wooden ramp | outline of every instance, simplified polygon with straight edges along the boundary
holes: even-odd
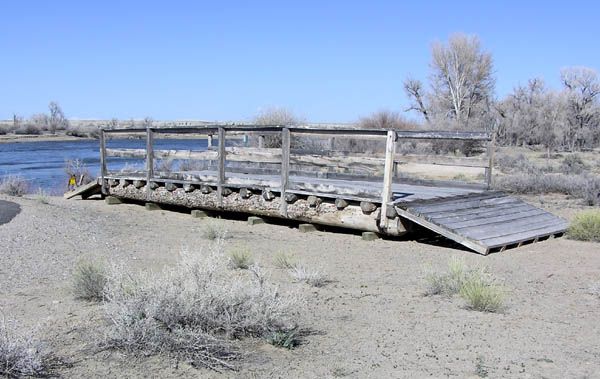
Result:
[[[95,180],[89,183],[78,187],[73,190],[68,192],[63,195],[65,199],[70,199],[77,196],[81,196],[84,200],[91,196],[97,194],[101,194],[101,186],[98,180]]]
[[[395,207],[399,215],[415,223],[433,231],[481,254],[487,254],[493,250],[502,250],[510,246],[519,246],[524,243],[532,242],[566,232],[568,225],[566,221],[550,213],[500,192],[484,192],[437,199],[423,200],[404,202],[400,199],[395,202]]]

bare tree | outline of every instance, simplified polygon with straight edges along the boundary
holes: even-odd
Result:
[[[56,133],[56,130],[63,130],[68,127],[69,123],[64,114],[61,108],[58,103],[53,101],[49,103],[49,109],[48,126],[51,133],[54,134]]]
[[[432,55],[430,81],[431,89],[427,92],[422,83],[418,80],[411,78],[406,79],[404,83],[404,89],[411,102],[408,110],[414,110],[420,113],[428,123],[433,124],[437,127],[447,127],[448,125],[459,128],[490,128],[490,123],[494,120],[491,116],[494,111],[493,93],[495,85],[495,79],[493,75],[493,62],[491,54],[483,50],[478,37],[461,34],[456,34],[451,36],[447,44],[434,43],[431,50]]]
[[[600,83],[597,72],[592,69],[584,67],[572,67],[561,70],[561,80],[564,86],[565,91],[567,114],[567,129],[565,135],[569,148],[572,151],[581,146],[586,142],[596,143],[600,138],[600,132],[598,124],[600,123],[600,106],[598,103],[600,92]]]
[[[148,116],[144,118],[142,122],[142,127],[145,128],[150,128],[153,126],[154,122],[154,121],[150,116],[149,118]]]
[[[432,95],[438,110],[456,121],[457,125],[468,127],[469,121],[477,111],[487,111],[487,102],[492,98],[495,82],[493,75],[493,65],[491,53],[483,51],[478,37],[457,34],[450,37],[448,44],[435,43],[432,47],[431,77]]]
[[[119,127],[119,120],[117,118],[113,118],[107,123],[107,127],[111,129],[115,129]]]
[[[423,88],[422,82],[416,79],[408,77],[404,82],[403,85],[405,91],[411,102],[410,106],[406,111],[414,110],[422,114],[428,124],[430,121],[429,114],[424,100],[426,95]]]

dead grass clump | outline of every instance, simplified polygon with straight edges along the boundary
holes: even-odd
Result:
[[[427,282],[427,285],[425,293],[427,296],[438,295],[442,295],[451,296],[457,294],[464,283],[467,279],[468,274],[468,270],[463,260],[455,257],[453,257],[449,260],[448,267],[448,272],[440,274],[438,273],[429,273],[426,278]]]
[[[567,234],[569,238],[578,240],[600,242],[600,211],[596,210],[589,210],[581,213],[575,216],[569,227]]]
[[[47,192],[41,188],[38,188],[38,190],[36,194],[35,199],[39,202],[43,204],[49,204],[49,198]]]
[[[275,255],[275,256],[273,260],[273,263],[276,268],[289,270],[290,269],[294,269],[298,264],[295,258],[290,254],[284,252],[280,252]]]
[[[290,269],[289,271],[294,280],[298,282],[303,282],[308,284],[314,287],[323,287],[328,281],[326,275],[316,270],[310,269],[304,266],[297,265]]]
[[[253,263],[253,259],[251,254],[248,249],[236,249],[231,252],[229,258],[229,266],[234,269],[248,269]]]
[[[202,237],[205,239],[212,241],[219,239],[225,239],[227,232],[227,231],[218,226],[214,224],[207,224],[202,230]]]
[[[28,182],[24,178],[20,176],[8,175],[0,180],[0,193],[7,194],[5,195],[20,197],[24,195],[28,192],[29,188]]]
[[[0,375],[10,378],[16,378],[30,376],[46,376],[50,374],[47,360],[48,356],[43,353],[43,348],[41,342],[31,334],[20,334],[15,332],[8,327],[4,320],[0,320]]]
[[[104,297],[104,292],[107,281],[107,270],[104,264],[98,261],[88,259],[79,261],[74,270],[72,282],[72,289],[73,293],[76,298],[91,301],[102,301]]]
[[[268,337],[275,332],[293,330],[297,324],[298,300],[296,296],[279,292],[277,286],[271,284],[263,271],[254,264],[249,270],[235,271],[229,270],[227,258],[223,251],[223,240],[219,239],[197,252],[183,252],[181,261],[173,268],[158,274],[135,275],[122,268],[114,269],[107,286],[105,308],[110,324],[106,342],[107,347],[126,351],[133,354],[150,355],[162,354],[191,362],[195,366],[209,367],[213,369],[234,368],[233,360],[240,356],[233,340],[247,336]]]

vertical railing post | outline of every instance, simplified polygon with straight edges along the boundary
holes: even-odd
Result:
[[[154,159],[153,146],[154,134],[153,130],[149,127],[146,128],[146,195],[149,201],[151,197],[151,181],[154,177]]]
[[[103,195],[107,195],[106,181],[105,177],[107,173],[106,152],[106,138],[104,129],[101,129],[99,137],[100,149],[100,161],[101,188],[101,192]]]
[[[290,152],[290,132],[289,128],[283,128],[281,131],[282,151],[281,172],[280,195],[281,197],[280,212],[282,216],[287,217],[287,212],[286,191],[288,187],[289,181],[289,174]]]
[[[384,174],[383,187],[381,197],[381,210],[380,227],[383,229],[387,228],[388,224],[387,212],[387,208],[392,198],[393,166],[397,136],[396,132],[390,129],[387,133],[385,157]]]
[[[223,188],[225,180],[225,159],[226,155],[225,136],[225,129],[222,127],[218,127],[218,166],[217,191],[218,203],[219,207],[223,207]]]
[[[208,134],[207,137],[207,150],[210,150],[212,148],[213,144],[213,136],[212,134]]]
[[[487,151],[488,157],[488,166],[485,170],[485,174],[486,184],[488,190],[491,189],[493,182],[492,184],[492,179],[494,160],[495,141],[496,133],[493,133],[492,138],[488,143],[488,147]]]

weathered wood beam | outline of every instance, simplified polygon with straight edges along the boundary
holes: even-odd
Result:
[[[387,218],[388,205],[392,199],[393,164],[393,159],[395,152],[396,140],[397,136],[395,131],[388,131],[386,142],[386,153],[383,186],[381,197],[381,205],[382,203],[381,212],[380,227],[385,230],[388,225],[388,216]]]
[[[290,131],[288,128],[283,128],[281,134],[282,144],[281,153],[282,157],[281,164],[281,172],[280,195],[282,199],[285,199],[286,191],[288,187],[289,178],[290,156],[290,138],[291,140]],[[280,211],[283,217],[287,217],[287,201],[281,201],[280,207]]]
[[[146,128],[146,153],[146,183],[150,183],[154,176],[154,164],[153,143],[154,136],[153,134],[153,130],[150,128]],[[151,194],[152,186],[148,185],[147,188],[147,196],[149,200]]]
[[[218,174],[217,181],[218,185],[217,190],[217,196],[220,207],[223,203],[223,187],[225,180],[225,162],[226,152],[225,129],[221,127],[218,130]]]
[[[104,130],[100,130],[99,140],[100,146],[100,163],[101,163],[100,167],[101,183],[101,193],[105,196],[107,193],[105,178],[107,171],[106,156],[106,138]]]

